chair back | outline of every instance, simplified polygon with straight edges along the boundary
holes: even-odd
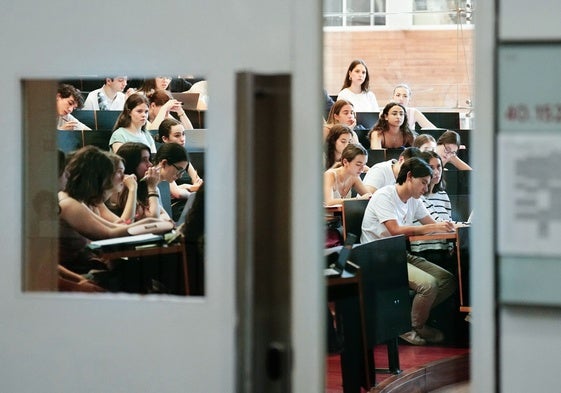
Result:
[[[367,205],[369,201],[368,199],[347,199],[343,201],[342,207],[343,237],[345,241],[348,233],[352,233],[356,235],[360,240],[362,222],[365,210]]]
[[[407,243],[404,234],[380,239],[354,247],[351,253],[349,260],[360,267],[362,278],[362,285],[364,304],[367,341],[369,347],[394,339],[411,329],[411,299],[409,293],[409,289],[407,265]]]
[[[167,213],[168,213],[169,217],[173,217],[173,213],[171,205],[171,197],[170,186],[169,182],[165,181],[162,181],[158,183],[158,185],[162,206]]]

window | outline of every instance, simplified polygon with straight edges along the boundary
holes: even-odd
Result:
[[[472,24],[472,0],[394,0],[390,1],[382,0],[324,0],[324,27],[356,27],[381,26],[396,27],[430,25],[441,25]]]

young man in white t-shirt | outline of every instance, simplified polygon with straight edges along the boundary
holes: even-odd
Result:
[[[123,92],[127,84],[128,80],[126,76],[118,76],[114,77],[109,77],[105,79],[105,83],[101,88],[91,91],[86,98],[83,109],[86,110],[110,110],[121,111],[123,110],[125,101],[127,97]]]
[[[435,222],[419,198],[426,192],[432,177],[432,169],[422,158],[414,157],[403,162],[396,180],[398,184],[385,186],[374,193],[367,206],[362,224],[362,230],[361,243],[365,243],[381,238],[398,235],[420,235],[432,232],[445,232],[454,231],[456,226],[451,222]],[[412,330],[400,336],[404,340],[415,345],[424,345],[428,342],[433,343],[441,342],[444,338],[443,333],[437,329],[426,325],[431,309],[442,302],[455,292],[456,286],[454,276],[449,272],[425,259],[408,253],[408,277],[410,288],[415,291],[411,313]],[[417,220],[423,225],[413,225],[413,220]]]
[[[413,157],[417,157],[422,153],[417,147],[408,147],[400,154],[397,160],[394,159],[377,163],[370,168],[363,179],[363,183],[370,193],[374,193],[383,186],[395,184],[397,176],[398,176],[401,166],[406,159]]]

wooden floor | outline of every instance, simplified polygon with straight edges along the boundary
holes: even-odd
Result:
[[[400,362],[400,366],[403,371],[403,375],[407,374],[408,370],[413,370],[417,369],[421,366],[444,359],[457,357],[459,355],[469,354],[470,349],[466,346],[414,346],[400,343],[399,348]],[[326,393],[343,393],[340,363],[340,356],[337,354],[327,355],[326,366]],[[382,345],[375,348],[375,363],[377,368],[383,368],[388,367],[386,346]],[[394,375],[382,373],[376,373],[376,382],[379,384]]]

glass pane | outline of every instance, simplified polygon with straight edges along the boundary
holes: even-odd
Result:
[[[371,11],[370,6],[370,0],[347,0],[347,11],[350,12],[365,12],[369,13]]]
[[[204,119],[208,101],[208,95],[205,78],[160,76],[144,78],[128,78],[124,76],[112,76],[106,78],[22,81],[24,104],[25,163],[24,168],[25,206],[32,206],[24,211],[25,238],[23,290],[38,291],[117,292],[145,294],[204,295],[204,244],[203,189],[205,140]]]
[[[342,1],[340,0],[324,0],[323,5],[323,10],[324,14],[338,12],[338,13],[342,12]]]

